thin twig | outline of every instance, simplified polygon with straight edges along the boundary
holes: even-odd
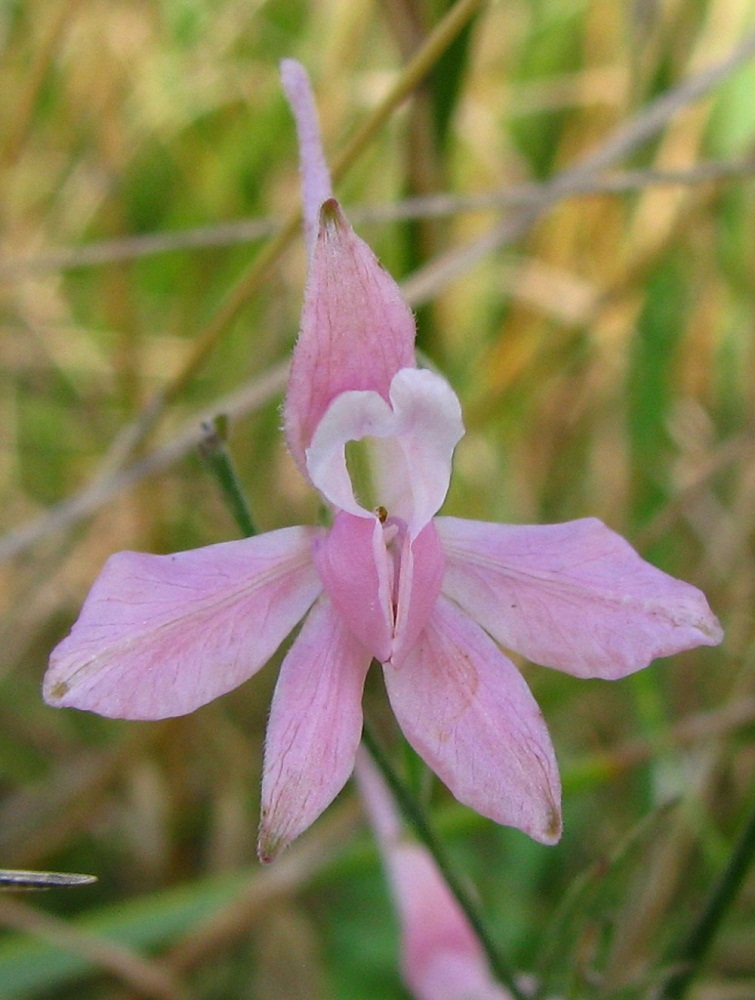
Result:
[[[172,252],[221,247],[254,242],[274,235],[281,227],[280,221],[272,218],[252,218],[172,232],[150,234],[99,241],[42,255],[8,261],[0,266],[0,280],[13,280],[52,271],[66,271],[89,266],[98,266]],[[379,205],[344,206],[348,218],[357,225],[373,225],[402,221],[452,217],[468,213],[485,212],[539,204],[550,190],[552,182],[512,185],[502,189],[465,195],[439,194],[414,197]],[[747,157],[739,160],[706,161],[684,170],[666,171],[652,169],[620,171],[604,176],[576,177],[559,185],[556,201],[625,193],[658,186],[683,187],[754,177],[755,159]]]
[[[174,251],[221,247],[242,243],[249,243],[274,235],[281,227],[280,221],[271,219],[245,219],[236,221],[170,232],[153,233],[97,241],[84,245],[37,256],[7,261],[0,265],[0,280],[13,280],[26,275],[34,276],[51,271],[67,271],[79,268],[133,260]]]
[[[35,936],[58,948],[63,948],[87,960],[98,969],[109,973],[128,986],[140,996],[152,1000],[189,1000],[189,994],[172,971],[164,968],[156,961],[146,959],[129,948],[76,927],[58,917],[43,913],[26,904],[13,899],[1,898],[0,903],[0,925]]]
[[[671,746],[675,748],[698,744],[717,736],[732,735],[755,722],[755,698],[742,697],[731,701],[714,710],[696,713],[684,717],[672,724],[662,742],[663,748]],[[613,780],[621,773],[631,769],[648,760],[661,749],[661,741],[639,738],[625,740],[610,748],[589,753],[582,758],[572,761],[566,771],[564,786],[568,787],[583,782],[586,775],[592,780]]]
[[[176,434],[170,442],[153,450],[149,455],[105,477],[99,476],[79,493],[54,506],[39,518],[18,529],[9,532],[0,539],[0,563],[27,551],[42,539],[68,529],[90,516],[122,492],[148,477],[170,467],[198,447],[202,438],[201,423],[212,419],[219,413],[225,413],[231,422],[260,408],[283,389],[288,365],[284,363],[277,365],[233,394],[218,400],[186,420],[183,430]]]

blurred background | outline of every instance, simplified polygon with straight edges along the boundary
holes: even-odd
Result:
[[[263,276],[251,269],[299,198],[295,134],[276,74],[281,57],[300,58],[312,76],[331,159],[377,108],[452,5],[446,0],[269,0],[2,0],[0,24],[0,866],[96,872],[97,886],[0,899],[0,998],[192,1000],[406,998],[397,973],[397,929],[370,836],[351,787],[304,838],[269,869],[254,858],[262,745],[276,663],[234,693],[188,717],[155,724],[119,722],[44,706],[39,687],[50,649],[66,634],[106,556],[122,548],[166,553],[238,537],[237,529],[196,449],[201,419],[229,414],[230,447],[260,530],[313,521],[318,504],[286,454],[279,428],[285,365],[297,328],[306,265],[300,236],[275,254]],[[459,448],[445,513],[519,524],[598,515],[662,569],[702,587],[727,630],[723,646],[679,655],[620,683],[586,682],[522,663],[551,729],[564,778],[565,835],[549,849],[460,808],[437,783],[430,791],[434,820],[515,966],[540,976],[554,997],[650,998],[720,878],[754,803],[755,661],[753,526],[755,518],[755,2],[742,0],[501,0],[478,5],[411,98],[393,110],[336,187],[353,223],[403,285],[418,317],[421,350],[445,373],[462,399],[467,433]],[[730,907],[691,996],[698,1000],[750,1000],[755,994],[755,883],[751,877]],[[372,677],[366,704],[388,746],[399,745],[378,677]]]

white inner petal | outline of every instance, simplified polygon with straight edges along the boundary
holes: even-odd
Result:
[[[393,378],[390,389],[390,404],[374,391],[347,391],[336,397],[320,421],[306,454],[308,472],[315,486],[336,507],[358,516],[374,516],[373,512],[360,504],[355,495],[346,460],[346,442],[369,440],[371,474],[377,500],[392,515],[406,521],[411,535],[416,535],[442,505],[449,485],[453,450],[464,432],[458,399],[446,381],[432,372],[416,369],[401,369]]]

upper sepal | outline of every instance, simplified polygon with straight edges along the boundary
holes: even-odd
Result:
[[[307,476],[305,454],[320,421],[333,400],[342,393],[351,390],[373,390],[387,401],[393,377],[400,369],[414,367],[414,318],[396,283],[380,264],[370,248],[352,230],[336,201],[331,198],[322,206],[318,233],[311,257],[299,337],[294,348],[284,409],[285,429],[289,447],[302,472]]]

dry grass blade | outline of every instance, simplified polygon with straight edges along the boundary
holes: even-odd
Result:
[[[220,413],[227,415],[231,421],[253,412],[282,390],[288,364],[275,367],[265,375],[201,411],[185,421],[185,430],[179,433],[167,444],[157,448],[144,458],[123,469],[99,476],[94,482],[72,498],[61,503],[35,522],[8,534],[0,540],[0,563],[21,554],[42,540],[66,530],[93,514],[113,498],[147,477],[163,471],[198,447],[202,437],[201,424]]]
[[[300,890],[339,853],[343,845],[361,822],[361,812],[356,802],[352,800],[333,809],[299,842],[295,844],[273,865],[261,870],[240,894],[174,945],[165,958],[166,965],[178,973],[184,973],[209,960],[247,934],[253,925],[262,918],[273,903]]]
[[[751,35],[726,58],[662,95],[627,122],[619,127],[591,153],[573,167],[564,170],[543,186],[538,199],[518,213],[498,224],[468,246],[455,249],[432,261],[413,274],[404,286],[406,296],[413,305],[418,306],[431,300],[452,281],[489,255],[511,244],[529,230],[540,217],[576,185],[582,188],[599,183],[595,176],[617,163],[636,150],[664,128],[675,115],[703,97],[755,55],[755,35]]]
[[[33,935],[59,948],[67,949],[86,959],[100,969],[109,973],[145,1000],[190,1000],[190,993],[185,989],[172,972],[161,967],[159,963],[147,960],[129,949],[73,927],[61,919],[40,912],[26,904],[3,897],[0,901],[0,922],[7,928]]]
[[[0,280],[18,280],[26,275],[104,265],[166,253],[227,246],[252,242],[274,235],[282,226],[276,219],[257,218],[206,226],[169,233],[158,233],[101,241],[40,256],[8,261],[0,264]],[[454,217],[462,214],[537,205],[552,194],[550,183],[513,185],[504,189],[467,195],[436,194],[413,197],[382,205],[346,205],[344,211],[354,224],[379,224],[404,221]],[[682,187],[746,179],[755,175],[755,159],[748,157],[740,160],[702,162],[687,170],[639,170],[617,171],[605,176],[565,178],[559,185],[557,200],[624,193],[652,187]]]

